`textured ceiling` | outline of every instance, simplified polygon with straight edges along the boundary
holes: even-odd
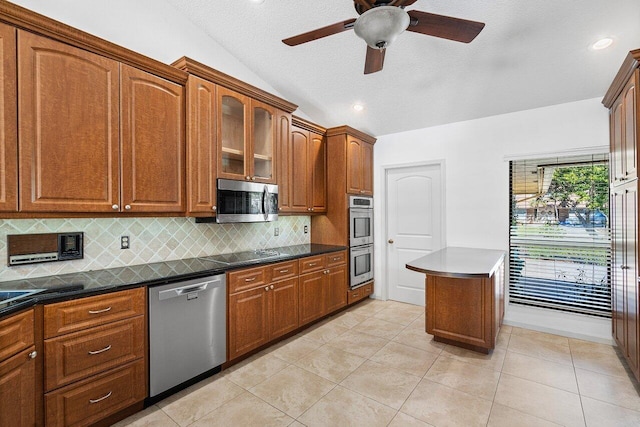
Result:
[[[484,22],[486,27],[472,43],[465,44],[408,32],[403,33],[387,50],[384,69],[376,74],[363,75],[366,45],[352,30],[294,47],[283,45],[282,39],[357,16],[351,0],[267,0],[258,6],[247,0],[166,0],[289,100],[316,123],[328,127],[347,124],[376,136],[568,102],[603,96],[628,51],[640,47],[640,0],[477,0],[420,0],[406,8]],[[589,46],[604,35],[615,39],[612,47],[602,51],[592,51]],[[350,106],[358,100],[366,106],[362,112],[354,112]]]

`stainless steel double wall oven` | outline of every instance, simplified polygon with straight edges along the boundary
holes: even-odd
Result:
[[[350,257],[350,288],[354,289],[372,280],[374,268],[373,263],[373,200],[371,197],[355,196],[350,196],[349,205],[349,235]]]

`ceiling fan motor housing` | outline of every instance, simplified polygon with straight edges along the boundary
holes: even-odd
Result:
[[[406,30],[410,23],[410,18],[407,12],[403,8],[392,6],[379,6],[368,10],[358,17],[355,23],[354,30],[357,36],[363,39],[371,48],[378,49],[383,49],[389,46],[395,39],[400,34]]]

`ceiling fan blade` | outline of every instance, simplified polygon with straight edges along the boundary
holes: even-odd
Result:
[[[373,6],[374,1],[369,2],[368,0],[354,0],[354,5],[359,14],[360,14],[372,8]]]
[[[377,72],[382,70],[383,66],[384,58],[386,49],[374,49],[367,45],[367,50],[365,64],[364,74],[369,74]]]
[[[334,24],[314,30],[295,36],[282,40],[286,44],[290,46],[294,46],[318,39],[352,29],[354,25],[355,19],[351,19]]]
[[[446,39],[467,43],[471,42],[480,32],[485,27],[484,23],[418,11],[412,10],[408,11],[411,21],[407,31],[410,31]]]

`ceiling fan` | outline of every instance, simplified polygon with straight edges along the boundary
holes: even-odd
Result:
[[[369,74],[382,70],[386,48],[393,42],[397,36],[406,30],[418,33],[465,43],[471,42],[480,32],[485,27],[484,23],[457,18],[414,10],[407,11],[403,9],[418,0],[354,0],[355,9],[360,16],[356,19],[350,19],[282,40],[287,45],[294,46],[352,29],[354,29],[356,35],[365,40],[368,46],[366,56],[364,74]]]

